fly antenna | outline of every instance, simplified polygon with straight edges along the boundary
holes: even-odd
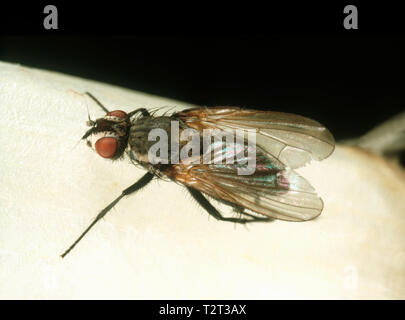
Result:
[[[91,119],[89,110],[88,105],[86,100],[86,107],[88,115],[88,121],[86,122],[87,126],[93,127],[95,123],[92,119]],[[83,138],[83,137],[79,139],[72,148],[71,150],[75,149],[81,141]],[[87,132],[86,133],[87,135]]]

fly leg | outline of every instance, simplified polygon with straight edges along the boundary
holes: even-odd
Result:
[[[85,92],[94,102],[102,108],[102,110],[108,113],[109,111],[101,102],[90,93],[89,92]],[[146,110],[148,109],[142,108],[138,108],[140,109],[136,109],[136,110],[129,113],[128,116],[129,117],[139,112],[141,112],[143,116],[150,116],[150,113]]]
[[[87,233],[91,228],[111,210],[123,197],[131,194],[137,191],[145,186],[153,179],[154,175],[148,171],[146,174],[131,186],[122,191],[121,195],[119,196],[100,212],[93,221],[87,228],[79,237],[61,256],[63,259],[76,245]]]
[[[265,216],[261,216],[250,214],[245,211],[245,208],[239,205],[228,201],[222,200],[219,201],[231,207],[232,207],[234,212],[238,214],[239,216],[243,216],[252,218],[255,221],[260,222],[260,221],[264,222],[269,221],[273,221],[274,219],[270,217]]]
[[[260,221],[264,222],[269,221],[273,221],[274,219],[270,217],[265,216],[261,217],[245,212],[245,208],[241,207],[242,206],[232,204],[232,206],[237,214],[249,217],[253,219],[252,223],[254,221],[260,222]]]
[[[247,223],[268,221],[273,220],[269,217],[264,217],[262,218],[251,215],[242,211],[241,214],[250,217],[249,219],[245,218],[223,217],[220,213],[207,199],[202,193],[190,187],[186,187],[195,200],[211,215],[217,220],[226,221],[244,224]],[[237,206],[240,208],[242,207]]]
[[[85,92],[85,94],[86,94],[97,104],[107,113],[109,112],[107,108],[96,98],[90,93],[89,92]]]
[[[129,118],[133,115],[139,112],[143,114],[141,115],[145,117],[150,116],[150,114],[147,109],[143,108],[138,108],[140,109],[137,109],[131,112],[127,115]]]

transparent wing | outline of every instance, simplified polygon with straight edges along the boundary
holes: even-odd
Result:
[[[321,160],[327,157],[333,152],[335,143],[333,136],[326,128],[316,121],[297,115],[285,113],[242,109],[235,107],[215,107],[213,108],[198,108],[185,110],[174,115],[182,120],[190,127],[201,131],[204,129],[255,129],[257,134],[256,137],[256,144],[268,155],[276,158],[290,168],[297,168],[303,166],[311,160]]]
[[[264,154],[258,149],[256,153],[256,161],[254,174],[248,175],[242,175],[238,174],[239,163],[225,164],[227,157],[223,157],[223,163],[214,163],[220,152],[215,153],[212,164],[190,164],[181,163],[172,166],[168,175],[173,179],[181,183],[194,188],[214,198],[227,201],[267,216],[278,219],[292,221],[303,221],[312,219],[319,215],[323,208],[323,203],[309,183],[291,169],[287,168],[275,158]],[[221,153],[229,156],[230,152]],[[226,148],[225,143],[222,150]]]

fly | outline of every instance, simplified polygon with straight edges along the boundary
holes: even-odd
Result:
[[[322,212],[323,202],[310,184],[293,170],[302,166],[312,160],[321,160],[326,158],[333,152],[335,144],[332,134],[318,122],[302,116],[278,112],[253,110],[236,107],[207,107],[187,109],[170,115],[158,116],[151,114],[143,107],[128,113],[120,110],[109,111],[90,93],[86,92],[107,114],[103,117],[94,121],[89,118],[87,124],[90,128],[82,137],[101,157],[116,160],[127,154],[134,163],[141,166],[147,171],[143,177],[127,188],[113,201],[99,213],[93,221],[79,237],[61,256],[65,257],[95,224],[109,212],[120,200],[144,187],[155,178],[166,178],[184,185],[196,201],[211,215],[218,220],[239,223],[263,222],[275,219],[291,221],[306,221],[315,218]],[[253,132],[255,136],[253,145],[245,134],[233,140],[230,148],[229,141],[206,139],[206,132],[214,131],[217,135],[239,130]],[[210,203],[207,196],[231,206],[239,215],[238,217],[225,217]],[[167,147],[154,154],[150,151],[157,146],[156,139],[151,139],[151,132],[164,133],[167,141],[160,136],[159,144],[167,143]],[[251,159],[254,166],[250,173],[241,173],[240,169],[250,163]],[[196,153],[190,149],[190,145],[201,149]],[[173,134],[173,124],[177,124],[177,134]],[[239,161],[227,161],[239,155]],[[186,139],[179,138],[187,132]],[[205,161],[208,154],[210,161]],[[188,151],[194,152],[191,157]],[[195,132],[190,136],[189,131]]]

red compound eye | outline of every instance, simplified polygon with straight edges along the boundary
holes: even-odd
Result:
[[[111,158],[115,155],[117,148],[118,143],[116,138],[110,137],[103,137],[98,140],[95,144],[95,148],[98,154],[102,157],[107,158]]]
[[[106,116],[111,116],[120,118],[124,118],[128,115],[123,111],[119,110],[114,110],[116,111],[111,111],[106,114]]]

